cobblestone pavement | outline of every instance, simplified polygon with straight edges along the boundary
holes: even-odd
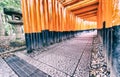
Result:
[[[89,77],[89,71],[90,63],[91,53],[93,37],[96,34],[92,33],[86,33],[88,34],[84,33],[86,34],[81,34],[81,35],[69,40],[59,43],[49,47],[42,51],[45,51],[43,52],[39,51],[35,51],[34,53],[28,55],[24,54],[26,53],[20,52],[15,53],[16,55],[22,59],[24,59],[24,60],[32,65],[33,65],[39,69],[53,77]]]

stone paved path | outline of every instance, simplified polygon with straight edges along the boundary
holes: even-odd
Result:
[[[47,49],[43,52],[37,51],[33,54],[29,56],[30,55],[24,55],[26,54],[19,52],[20,53],[16,53],[16,55],[23,59],[32,65],[33,65],[44,72],[52,76],[53,77],[89,77],[90,60],[91,56],[92,45],[93,37],[94,32],[93,34],[91,33],[86,33],[88,34],[83,34],[74,38],[63,42],[64,43],[59,43],[59,44],[53,47],[51,45],[51,48]]]
[[[19,72],[21,71],[17,70],[22,68],[22,71],[24,71],[24,73],[27,73],[27,76],[30,77],[36,77],[36,74],[39,77],[38,75],[38,71],[41,71],[48,75],[44,77],[49,77],[49,75],[53,77],[89,77],[89,71],[90,65],[91,53],[92,47],[93,35],[94,37],[95,33],[90,33],[84,34],[83,32],[83,34],[76,37],[72,39],[64,41],[65,42],[58,43],[50,46],[45,49],[41,50],[45,52],[42,52],[38,50],[31,54],[26,54],[25,52],[27,51],[20,52],[16,52],[15,55],[17,59],[17,61],[12,57],[13,62],[11,62],[11,58],[9,57],[5,59],[0,58],[0,77],[19,77],[21,73]],[[17,69],[13,69],[15,65],[20,67]],[[29,66],[30,70],[27,70],[28,64]],[[37,71],[32,71],[34,70],[36,70],[37,68]],[[9,63],[10,62],[12,63]],[[21,64],[22,63],[24,64]],[[31,73],[32,72],[32,75]],[[29,73],[29,76],[28,75]]]

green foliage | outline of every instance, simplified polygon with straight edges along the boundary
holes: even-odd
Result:
[[[5,34],[6,36],[10,34],[11,32],[12,26],[10,24],[6,23],[4,24],[5,26]]]
[[[21,10],[21,2],[20,1],[22,0],[0,0],[0,13],[3,13],[3,8],[13,8],[19,10]],[[12,25],[5,21],[3,21],[2,24],[4,25],[5,35],[10,35],[8,34],[15,33],[16,32],[16,28]],[[11,17],[9,16],[7,16],[7,20],[11,20]],[[2,19],[4,20],[5,18],[3,15]],[[2,26],[2,28],[3,28],[3,27]]]
[[[20,0],[0,0],[0,13],[3,13],[3,8],[6,8],[4,7],[8,8],[12,8],[16,9],[21,10],[21,4]],[[9,35],[11,32],[14,33],[15,33],[16,30],[14,26],[5,21],[6,22],[3,22],[4,27],[5,31],[5,35]],[[11,20],[11,17],[9,16],[7,16],[7,19]],[[2,17],[2,19],[5,19],[5,17]]]
[[[15,8],[20,10],[21,8],[20,0],[0,0],[0,12],[2,12],[4,7],[10,7]]]

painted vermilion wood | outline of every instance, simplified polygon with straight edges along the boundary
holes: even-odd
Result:
[[[88,18],[82,18],[87,21],[91,21],[96,22],[97,20],[97,16],[93,16]]]
[[[37,29],[37,21],[36,23],[37,19],[36,14],[34,14],[36,11],[36,1],[34,0],[30,0],[30,19],[31,21],[30,20],[31,24],[32,31],[33,33],[38,32]]]
[[[36,0],[36,10],[37,22],[37,28],[38,32],[41,32],[42,30],[41,24],[41,20],[40,7],[40,0]]]
[[[41,14],[40,12],[41,16],[41,24],[42,30],[45,30],[45,20],[44,13],[45,15],[44,11],[45,7],[44,9],[44,0],[40,0],[40,10]]]
[[[103,24],[102,17],[103,17],[102,14],[102,0],[99,0],[99,3],[97,15],[97,29],[99,29],[103,28],[102,22]]]
[[[67,2],[69,1],[65,2],[62,3],[64,7],[70,6],[80,1],[84,1],[82,0],[73,0],[71,1]]]
[[[97,10],[98,6],[99,5],[91,5],[91,6],[84,8],[82,8],[78,10],[73,12],[74,14],[78,14],[78,15],[89,11],[90,12],[96,10]]]
[[[92,14],[94,13],[97,14],[97,10],[93,11],[92,11],[81,14],[77,15],[78,16],[82,16]]]
[[[59,25],[58,22],[58,2],[55,0],[55,19],[56,17],[55,26],[55,31],[59,31],[58,28],[59,30],[58,25]]]
[[[52,14],[53,12],[52,17],[53,15],[53,32],[55,29],[55,19],[56,21],[55,16],[55,0],[52,0],[53,5],[52,6],[53,10]]]
[[[35,49],[50,45],[51,44],[62,41],[63,40],[69,39],[72,35],[72,38],[75,34],[81,30],[96,29],[102,29],[103,27],[103,22],[105,21],[106,26],[104,27],[109,28],[120,24],[120,7],[119,9],[120,1],[118,0],[82,0],[84,1],[78,0],[63,0],[65,1],[59,0],[21,0],[23,17],[24,25],[24,29],[26,42],[26,46],[29,53],[30,52]]]
[[[104,21],[106,22],[106,28],[112,27],[114,25],[119,25],[119,20],[120,22],[119,16],[120,18],[119,13],[120,11],[118,7],[119,5],[119,0],[116,0],[116,2],[112,0],[66,0],[62,2],[59,0],[51,0],[51,3],[50,5],[49,2],[50,0],[21,0],[22,5],[22,9],[24,25],[24,29],[25,33],[32,33],[41,32],[42,30],[59,31],[68,31],[77,30],[81,30],[82,29],[81,21],[84,23],[84,21],[78,19],[80,18],[86,21],[96,21],[98,26],[98,27],[96,28],[101,29]],[[93,13],[97,14],[96,16],[94,15],[93,14]],[[90,29],[90,26],[88,25],[89,26],[88,28]],[[77,19],[76,17],[77,15]],[[80,28],[81,26],[81,29]],[[87,27],[86,28],[87,30]],[[80,29],[77,29],[78,28]]]
[[[75,4],[68,7],[66,8],[69,10],[73,11],[77,9],[81,8],[92,5],[98,3],[98,0],[86,0],[79,2]]]
[[[92,17],[91,16],[93,16],[94,17],[95,14],[96,14],[97,11],[97,8],[98,8],[97,4],[95,4],[97,2],[96,0],[88,1],[87,0],[84,1],[80,1],[85,4],[82,4],[84,6],[84,8],[80,5],[81,11],[79,11],[78,10],[73,12],[72,11],[70,11],[70,9],[68,9],[70,5],[72,6],[74,6],[74,4],[71,5],[71,3],[73,3],[76,2],[77,0],[74,0],[73,2],[67,3],[70,4],[69,6],[67,6],[67,8],[64,7],[61,3],[58,1],[57,0],[28,0],[26,1],[26,0],[22,0],[21,2],[22,2],[22,9],[24,14],[23,13],[24,27],[25,27],[25,33],[37,33],[37,32],[42,32],[43,30],[55,31],[55,32],[63,32],[63,31],[76,31],[76,30],[81,30],[81,29],[83,30],[84,29],[86,28],[86,29],[89,28],[90,29],[91,28],[92,29],[92,27],[90,27],[88,24],[89,27],[86,27],[84,26],[84,28],[82,29],[82,26],[83,24],[80,23],[83,22],[84,23],[84,21],[82,21],[82,19],[80,19],[80,16],[81,18],[86,19],[86,17],[89,17],[87,19],[90,17],[92,22]],[[87,1],[87,3],[89,2],[90,4],[86,4],[86,1]],[[75,3],[75,5],[77,4],[78,5],[79,3]],[[86,7],[90,5],[90,7]],[[92,4],[95,4],[95,5],[92,5]],[[65,4],[66,6],[67,4]],[[95,20],[95,18],[93,18]],[[94,14],[95,13],[95,14]],[[78,15],[77,15],[78,14]],[[94,14],[94,15],[93,15]]]
[[[87,18],[95,16],[97,16],[96,12],[95,14],[94,12],[93,14],[91,14],[80,16],[82,18]]]
[[[104,21],[105,18],[106,24],[106,28],[112,27],[113,23],[112,25],[112,14],[113,16],[112,8],[113,10],[112,5],[112,0],[107,1],[109,0],[105,0],[105,4],[104,2],[105,7],[103,8],[105,12],[105,16],[103,17],[106,17],[102,20]],[[102,4],[103,4],[103,3],[102,2]]]
[[[27,2],[24,0],[22,0],[21,3],[22,7],[22,11],[24,24],[24,31],[25,33],[29,33],[31,31],[28,29],[31,29],[27,26],[29,26],[28,15],[28,9]]]
[[[53,11],[52,4],[52,0],[48,0],[48,7],[49,5],[48,10],[49,8],[48,13],[49,13],[48,18],[48,25],[49,31],[53,31],[53,19],[52,15]]]
[[[48,0],[43,0],[44,2],[43,1],[44,5],[43,8],[44,6],[44,18],[45,24],[44,22],[45,30],[49,30],[48,27],[48,17],[49,19],[48,12]]]

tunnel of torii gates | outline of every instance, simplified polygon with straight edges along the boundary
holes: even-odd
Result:
[[[103,41],[104,46],[107,52],[106,51],[108,58],[108,62],[111,64],[113,64],[114,70],[112,73],[115,71],[116,71],[116,76],[118,72],[118,67],[117,67],[120,63],[120,40],[119,42],[120,36],[120,26],[119,28],[120,22],[120,0],[21,0],[22,8],[23,19],[24,25],[24,29],[26,42],[27,50],[28,52],[32,52],[32,50],[40,48],[52,44],[74,37],[75,34],[82,31],[87,30],[97,29],[98,30],[98,34]]]

